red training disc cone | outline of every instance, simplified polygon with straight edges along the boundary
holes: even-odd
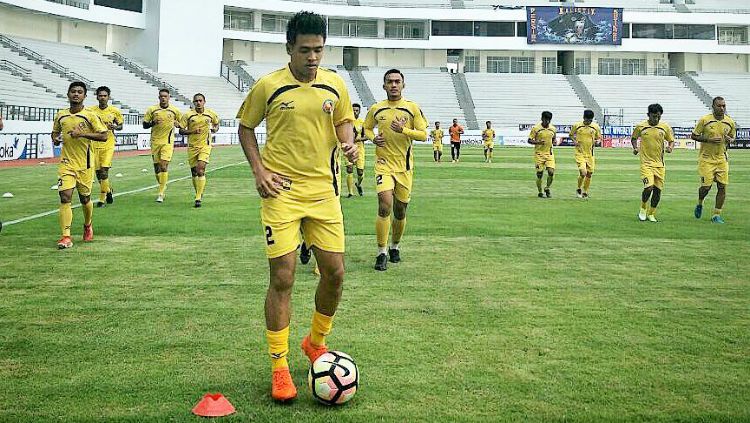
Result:
[[[205,417],[219,417],[229,415],[235,413],[236,411],[233,405],[220,393],[212,394],[207,392],[192,410],[195,415]]]

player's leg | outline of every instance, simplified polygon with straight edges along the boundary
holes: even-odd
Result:
[[[376,188],[378,195],[378,215],[376,221],[376,235],[378,251],[376,258],[375,269],[381,271],[387,270],[387,245],[391,223],[391,211],[393,207],[395,182],[391,175],[376,175]]]
[[[488,147],[485,146],[484,149],[483,148],[485,162],[489,161],[488,160]]]
[[[266,336],[272,367],[272,399],[279,401],[286,401],[296,398],[297,391],[290,374],[287,357],[289,350],[289,328],[291,312],[290,305],[295,272],[296,258],[296,253],[293,251],[282,256],[269,259],[270,277],[265,303]]]
[[[315,310],[313,314],[310,333],[303,341],[302,347],[311,362],[327,350],[325,339],[330,332],[335,314],[342,295],[344,274],[344,253],[331,252],[312,246],[320,274],[320,278],[315,295]]]
[[[656,222],[656,211],[661,198],[661,194],[663,190],[665,176],[665,172],[664,168],[656,168],[655,171],[651,193],[650,202],[650,207],[647,214],[647,219],[652,222]]]
[[[354,187],[353,164],[349,163],[347,163],[346,168],[346,183],[348,191],[348,193],[347,197],[353,197]]]
[[[58,183],[59,189],[58,193],[60,198],[59,215],[59,223],[61,231],[61,238],[57,243],[58,250],[72,247],[71,230],[73,216],[71,203],[73,190],[76,183],[70,184],[67,175],[61,175]]]
[[[394,196],[393,213],[391,243],[388,252],[390,262],[397,263],[401,261],[400,254],[400,245],[399,245],[405,231],[408,202],[403,202],[398,199],[398,196]]]
[[[450,147],[451,145],[451,154],[452,162],[455,162],[456,158],[456,143],[452,142],[451,141]]]
[[[652,168],[641,165],[641,177],[644,187],[641,197],[641,204],[638,215],[638,219],[641,221],[646,221],[648,214],[648,210],[649,200],[651,197],[655,183],[655,176]]]
[[[195,203],[195,207],[201,207],[202,202],[202,198],[204,193],[207,181],[205,176],[206,170],[207,162],[202,160],[198,160],[195,167],[196,170],[195,175],[196,181],[195,185],[196,190]]]
[[[538,189],[538,195],[539,199],[544,197],[542,185],[542,178],[544,173],[542,168],[541,170],[537,165],[536,172],[536,185]]]
[[[694,216],[699,219],[702,215],[703,204],[712,187],[714,181],[715,175],[714,171],[715,167],[709,163],[699,162],[698,171],[701,185],[698,191],[698,202],[694,210]]]
[[[91,194],[93,186],[94,174],[95,173],[93,169],[88,169],[86,170],[77,172],[76,187],[84,216],[83,235],[83,241],[88,242],[93,241],[93,225],[92,227],[94,206],[91,200]]]
[[[109,169],[108,167],[103,167],[96,170],[96,176],[100,186],[100,193],[99,198],[97,203],[97,207],[103,207],[107,203],[112,203],[111,198],[111,187],[108,173]]]
[[[729,175],[728,177],[729,168],[728,163],[726,161],[718,166],[713,176],[717,186],[717,192],[715,202],[715,206],[712,217],[712,223],[724,223],[721,213],[726,199],[726,190],[729,183]]]
[[[356,187],[359,195],[362,196],[364,195],[362,184],[364,177],[365,170],[364,167],[364,163],[362,168],[358,167],[357,168],[357,180]]]
[[[461,143],[459,142],[457,143],[455,143],[456,149],[456,162],[459,162],[460,160],[460,155]]]
[[[435,148],[433,151],[433,156],[434,162],[437,162],[438,160],[438,150]]]
[[[579,198],[583,198],[583,185],[586,175],[586,170],[584,165],[583,167],[578,157],[576,160],[578,167],[579,174],[577,180],[577,185],[576,196]]]
[[[494,146],[493,148],[492,146],[488,148],[489,163],[491,163],[493,158],[493,156]]]
[[[554,167],[549,167],[549,166],[546,168],[547,172],[547,178],[546,185],[544,189],[545,194],[547,198],[551,198],[551,186],[554,179],[555,169]]]
[[[592,170],[587,170],[584,176],[583,188],[583,192],[582,194],[583,198],[588,198],[589,196],[589,191],[593,174]]]

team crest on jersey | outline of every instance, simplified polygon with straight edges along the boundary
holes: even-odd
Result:
[[[332,113],[334,108],[333,102],[331,99],[327,99],[323,102],[322,107],[322,109],[325,113],[330,114]]]

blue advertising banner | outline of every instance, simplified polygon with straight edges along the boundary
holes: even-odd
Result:
[[[527,14],[527,44],[577,44],[600,45],[622,45],[623,8],[585,7],[546,6],[529,6],[526,8]]]

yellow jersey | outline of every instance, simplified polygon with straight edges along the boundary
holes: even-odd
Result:
[[[575,139],[577,144],[575,154],[579,156],[593,156],[596,141],[601,139],[602,135],[601,128],[596,122],[592,122],[588,126],[581,121],[574,124],[570,131],[570,137]]]
[[[726,114],[722,120],[717,120],[711,113],[702,117],[697,123],[693,131],[696,136],[704,136],[708,138],[722,137],[726,135],[736,138],[736,125],[733,119]],[[723,142],[718,144],[714,143],[704,142],[700,144],[700,152],[699,157],[700,161],[715,162],[727,161],[727,143]]]
[[[157,119],[161,119],[161,122],[151,127],[151,146],[156,145],[173,144],[175,136],[175,122],[180,122],[182,114],[178,108],[171,104],[164,108],[157,104],[148,108],[144,114],[143,121],[149,123]]]
[[[76,113],[71,113],[70,109],[65,109],[57,112],[53,122],[53,133],[61,133],[63,141],[61,155],[60,166],[64,166],[69,169],[78,171],[89,169],[93,164],[91,158],[91,143],[100,141],[93,141],[83,137],[72,137],[68,133],[75,128],[79,128],[83,132],[105,133],[109,130],[102,122],[98,116],[88,109],[84,109]]]
[[[256,127],[266,118],[266,143],[261,153],[262,164],[269,170],[287,179],[283,188],[294,198],[309,200],[322,200],[339,195],[338,170],[339,142],[335,127],[348,122],[353,123],[355,119],[348,91],[342,78],[330,69],[318,68],[315,79],[310,82],[297,81],[288,66],[263,76],[257,81],[247,96],[238,113],[241,125],[251,129]]]
[[[547,128],[542,126],[541,122],[533,126],[528,138],[537,141],[543,141],[543,144],[535,144],[534,146],[535,154],[553,154],[553,145],[556,138],[556,127],[550,123]]]
[[[402,98],[396,101],[383,100],[371,106],[366,117],[364,127],[367,138],[374,139],[374,127],[377,125],[379,134],[385,138],[385,147],[375,147],[376,158],[375,173],[380,174],[387,174],[405,172],[413,169],[412,140],[425,141],[427,138],[427,122],[419,106],[413,102]],[[399,134],[390,128],[391,122],[395,120],[399,120],[404,123],[403,132]]]
[[[487,129],[483,130],[482,134],[482,138],[484,142],[484,143],[489,144],[493,142],[494,142],[495,137],[495,133],[494,129],[489,128],[491,129]]]
[[[104,109],[102,109],[97,105],[86,108],[98,116],[107,129],[109,124],[119,125],[123,124],[124,120],[122,113],[118,108],[111,105],[109,105]],[[93,149],[111,149],[115,147],[115,138],[113,130],[108,130],[108,137],[106,142],[93,142]]]
[[[650,125],[647,119],[637,125],[633,130],[632,139],[636,139],[640,138],[640,158],[641,164],[653,167],[664,167],[664,142],[671,143],[675,142],[672,128],[666,122],[661,122],[654,126]]]
[[[430,132],[430,136],[432,139],[433,145],[438,145],[442,144],[442,142],[444,135],[444,131],[441,129],[435,129]]]
[[[191,110],[183,114],[179,125],[184,129],[191,131],[202,127],[202,132],[199,134],[192,134],[188,135],[188,146],[193,147],[210,146],[213,135],[211,131],[212,127],[219,124],[219,116],[212,110],[205,107],[203,112],[199,114],[196,110]]]
[[[364,126],[364,120],[361,118],[356,118],[353,123],[354,137],[354,141],[360,143],[364,143],[365,139]]]

